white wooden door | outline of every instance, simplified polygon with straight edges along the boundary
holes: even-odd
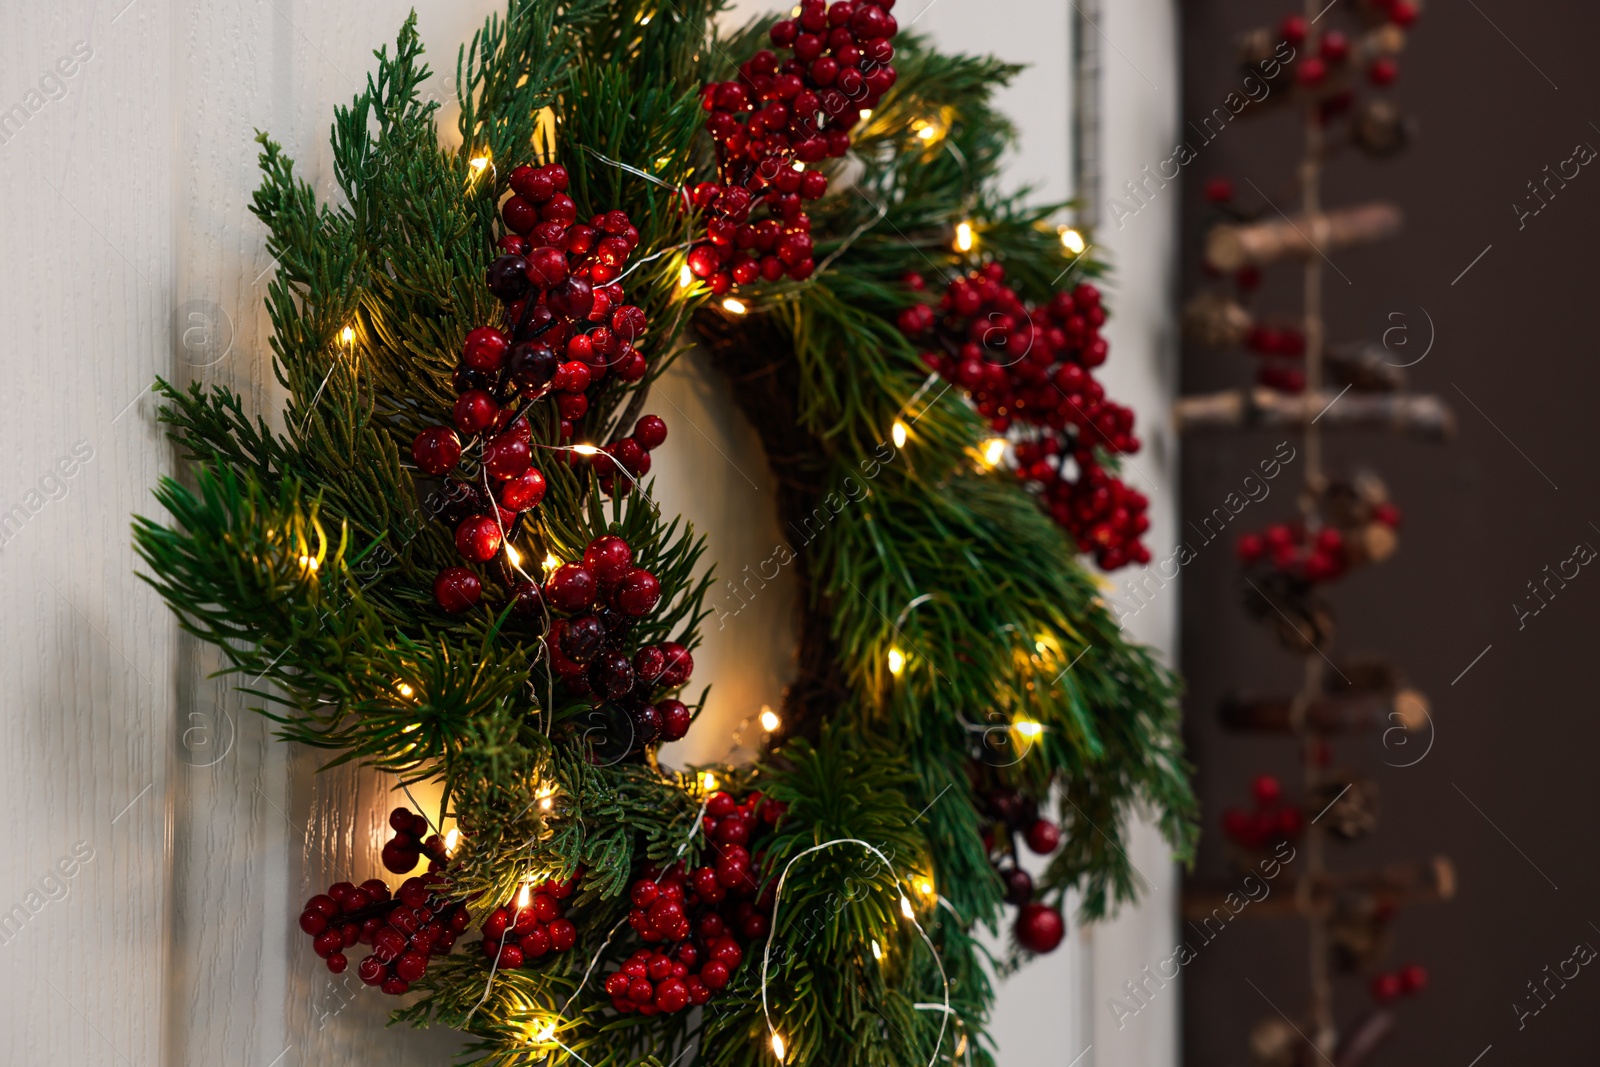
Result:
[[[162,1065],[445,1064],[451,1036],[384,1027],[388,999],[320,969],[293,923],[301,901],[333,880],[374,875],[389,798],[376,778],[350,769],[317,775],[314,755],[278,744],[224,683],[208,678],[217,657],[179,634],[162,603],[136,577],[129,516],[152,511],[150,487],[174,466],[147,390],[154,376],[229,384],[265,413],[276,409],[261,301],[272,265],[247,205],[256,181],[254,130],[269,130],[321,190],[331,189],[327,136],[333,107],[355,94],[412,5],[406,0],[113,0],[8,6],[0,48],[0,375],[7,403],[0,427],[0,837],[0,1063]],[[1005,1067],[1063,1067],[1090,1044],[1079,1065],[1175,1063],[1176,1002],[1135,1041],[1108,1034],[1090,999],[1106,976],[1137,974],[1144,943],[1165,944],[1174,882],[1159,845],[1145,841],[1134,857],[1160,886],[1145,905],[1006,985],[997,1018]],[[658,409],[676,428],[657,464],[659,500],[710,534],[712,555],[727,574],[765,558],[779,538],[766,471],[719,385],[691,360],[661,388]],[[947,47],[990,51],[1038,65],[1005,97],[1026,137],[1017,175],[1068,194],[1070,6],[1038,0],[908,0],[896,14]],[[1168,300],[1175,194],[1131,244],[1111,236],[1120,276],[1112,378],[1146,421],[1160,419],[1172,377],[1162,372],[1171,341]],[[698,657],[720,700],[680,758],[723,756],[738,724],[778,697],[789,652],[791,592],[775,586]],[[1175,127],[1174,14],[1162,0],[1137,0],[1108,11],[1100,29],[1164,80],[1147,87],[1107,53],[1107,127],[1131,123],[1108,147],[1128,165]],[[429,0],[416,4],[449,130],[455,51],[496,4]],[[1157,534],[1173,515],[1169,447],[1150,450]],[[1171,614],[1141,635],[1172,649]]]

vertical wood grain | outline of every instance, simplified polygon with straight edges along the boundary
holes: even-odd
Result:
[[[6,411],[0,422],[0,510],[5,524],[0,559],[0,767],[6,817],[0,907],[11,917],[0,942],[0,1059],[8,1063],[147,1063],[159,1061],[166,935],[167,723],[173,694],[170,632],[159,601],[134,579],[127,520],[166,465],[157,433],[132,403],[163,363],[164,318],[172,262],[163,138],[169,85],[162,14],[152,3],[147,20],[110,23],[112,11],[74,2],[11,7],[0,43],[0,91],[7,137],[0,144],[0,232],[5,235],[0,294]],[[87,861],[69,862],[75,845]]]

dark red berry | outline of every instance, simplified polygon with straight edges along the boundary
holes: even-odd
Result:
[[[670,698],[659,701],[655,705],[660,721],[660,736],[662,741],[675,741],[685,737],[692,723],[692,712],[681,702]]]
[[[660,583],[653,574],[643,569],[635,568],[627,573],[618,588],[614,600],[616,607],[625,614],[636,617],[644,615],[654,609],[661,599]]]
[[[1413,963],[1402,967],[1398,974],[1403,992],[1407,994],[1415,994],[1425,989],[1429,981],[1428,971],[1422,965]]]
[[[1271,775],[1264,774],[1257,776],[1252,785],[1252,792],[1257,804],[1263,807],[1267,807],[1277,804],[1282,798],[1282,786],[1278,779]]]
[[[1022,906],[1015,928],[1018,943],[1028,951],[1041,954],[1053,951],[1063,939],[1066,925],[1059,911],[1039,902],[1030,902]]]
[[[523,342],[513,346],[508,358],[509,374],[521,393],[530,399],[538,399],[544,396],[550,389],[560,363],[554,351],[546,345],[538,342]]]
[[[471,390],[459,397],[454,407],[453,414],[456,427],[463,434],[471,435],[479,433],[493,425],[499,413],[498,406],[489,394],[480,390]]]
[[[1027,871],[1019,867],[1011,867],[999,873],[1005,888],[1005,901],[1020,907],[1031,901],[1034,887],[1033,879]]]
[[[434,583],[434,597],[439,606],[448,613],[457,614],[471,609],[480,598],[482,590],[480,581],[473,572],[464,567],[450,567],[440,572]]]
[[[504,480],[516,477],[528,470],[531,465],[531,449],[527,441],[514,432],[507,432],[498,435],[489,442],[484,451],[484,464],[490,475],[499,480]]]
[[[587,318],[595,304],[595,296],[589,281],[575,276],[568,278],[551,288],[546,298],[547,304],[555,314],[578,320]]]
[[[599,654],[588,672],[591,682],[595,689],[607,698],[615,699],[631,691],[634,685],[635,677],[631,662],[624,652],[610,651]]]
[[[627,577],[632,569],[632,551],[625,541],[617,536],[607,535],[594,540],[585,549],[583,566],[604,585],[613,585]]]
[[[666,659],[666,669],[658,680],[660,686],[670,689],[679,687],[691,676],[693,668],[693,658],[686,647],[676,642],[662,642],[660,647]]]
[[[1025,835],[1028,848],[1039,855],[1047,855],[1055,851],[1061,843],[1061,831],[1052,821],[1037,818],[1028,828]]]
[[[663,717],[655,705],[645,704],[631,712],[636,738],[639,743],[647,745],[654,743],[658,740],[677,740],[665,736]]]
[[[521,474],[509,480],[500,488],[499,501],[502,507],[513,512],[521,512],[526,511],[538,505],[546,492],[546,481],[538,470],[530,467]]]
[[[502,534],[496,519],[490,516],[475,516],[467,519],[458,526],[455,535],[456,548],[464,558],[475,562],[486,562],[495,556],[502,544]]]
[[[593,605],[596,593],[596,582],[593,574],[582,566],[571,564],[564,564],[553,571],[545,583],[545,597],[556,610],[567,612],[585,611]]]
[[[569,620],[560,635],[559,646],[563,654],[575,663],[588,664],[601,652],[606,640],[606,630],[598,618],[591,615]]]
[[[633,667],[637,677],[647,683],[654,683],[665,670],[666,664],[665,656],[658,647],[651,645],[640,647],[633,660]]]
[[[523,298],[529,292],[529,281],[527,275],[527,262],[522,255],[508,254],[496,258],[487,269],[485,281],[490,292],[503,302],[508,304]]]
[[[418,467],[428,474],[438,476],[446,473],[455,467],[460,458],[462,450],[460,442],[455,432],[446,427],[433,427],[421,432],[413,442],[411,454]]]

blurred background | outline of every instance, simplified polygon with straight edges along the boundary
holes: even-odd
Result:
[[[1595,993],[1572,960],[1579,944],[1600,945],[1592,899],[1600,869],[1585,823],[1598,786],[1588,767],[1600,733],[1590,712],[1589,658],[1600,591],[1579,577],[1543,585],[1581,545],[1600,545],[1587,426],[1600,378],[1587,352],[1593,243],[1600,211],[1579,147],[1600,144],[1587,102],[1596,88],[1585,48],[1600,16],[1592,7],[1471,1],[1423,7],[1396,62],[1399,76],[1382,93],[1409,121],[1408,146],[1386,160],[1347,147],[1329,155],[1322,178],[1326,206],[1386,201],[1403,209],[1404,226],[1393,238],[1331,254],[1322,282],[1329,343],[1372,342],[1409,375],[1409,391],[1435,394],[1453,409],[1459,431],[1443,444],[1379,430],[1327,430],[1329,473],[1377,470],[1403,516],[1397,552],[1381,565],[1354,571],[1328,594],[1339,624],[1332,655],[1381,655],[1430,701],[1432,727],[1411,737],[1375,730],[1330,738],[1332,767],[1359,768],[1382,797],[1377,829],[1358,842],[1328,844],[1329,867],[1360,872],[1446,855],[1457,875],[1453,901],[1400,907],[1388,930],[1388,950],[1366,970],[1336,978],[1332,993],[1344,1023],[1373,1009],[1371,978],[1414,962],[1427,968],[1427,989],[1394,1004],[1399,1024],[1365,1063],[1575,1062],[1593,1036]],[[1207,825],[1190,890],[1239,878],[1223,815],[1230,806],[1251,809],[1254,778],[1277,775],[1289,800],[1301,800],[1299,752],[1286,738],[1224,728],[1218,708],[1229,693],[1292,694],[1301,684],[1301,661],[1243,611],[1237,534],[1296,517],[1294,463],[1266,501],[1251,504],[1227,533],[1182,570],[1181,662],[1188,681],[1187,732]],[[1183,1058],[1193,1065],[1251,1062],[1246,1037],[1263,1019],[1301,1018],[1311,965],[1303,921],[1252,916],[1248,908],[1184,969]],[[1203,266],[1208,233],[1233,209],[1295,212],[1303,137],[1297,109],[1250,106],[1183,169],[1182,296],[1219,287]],[[1183,117],[1198,124],[1241,85],[1240,38],[1260,27],[1278,40],[1294,6],[1245,0],[1189,0],[1182,7]],[[1278,442],[1294,435],[1264,430],[1186,437],[1181,467],[1183,523],[1202,522]],[[1188,342],[1183,346],[1181,392],[1206,395],[1251,381],[1259,357]],[[1251,308],[1291,312],[1301,306],[1302,271],[1267,266]],[[1208,183],[1220,177],[1235,187],[1232,208],[1207,200]],[[1351,27],[1351,5],[1335,4],[1321,27]]]

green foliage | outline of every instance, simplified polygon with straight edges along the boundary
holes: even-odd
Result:
[[[520,162],[560,159],[581,215],[622,207],[642,234],[625,285],[650,322],[647,380],[607,383],[578,429],[578,440],[604,443],[628,431],[653,380],[692,339],[684,326],[711,294],[677,279],[701,220],[682,209],[681,187],[712,176],[698,89],[753,50],[760,23],[718,41],[711,28],[719,0],[658,6],[650,0],[512,0],[458,56],[459,148],[443,149],[414,16],[331,130],[337,201],[325,204],[265,133],[253,206],[278,269],[268,294],[275,374],[287,394],[280,433],[225,389],[160,384],[168,429],[193,475],[156,488],[166,520],[136,519],[134,537],[152,582],[188,632],[213,645],[285,737],[444,791],[441,813],[464,828],[451,879],[480,917],[528,880],[585,874],[570,907],[579,945],[536,968],[496,974],[471,950],[438,959],[399,1019],[466,1030],[474,1063],[669,1064],[694,1043],[699,1061],[729,1067],[770,1063],[758,941],[730,987],[699,1015],[616,1018],[594,979],[632,951],[624,891],[640,864],[697,860],[702,791],[693,774],[595,757],[609,739],[588,705],[556,687],[540,629],[503,608],[514,574],[486,568],[484,608],[448,617],[432,605],[432,576],[457,561],[436,483],[409,468],[408,442],[453,404],[452,372],[465,335],[498,311],[483,283],[510,171]],[[1065,257],[1045,207],[994,192],[994,177],[1014,131],[989,101],[1017,68],[989,59],[943,55],[904,38],[896,44],[899,81],[858,136],[851,170],[836,169],[833,194],[812,206],[819,271],[808,282],[751,287],[752,318],[778,323],[801,376],[800,421],[822,444],[805,462],[826,489],[822,506],[798,525],[808,544],[812,607],[828,615],[848,696],[813,743],[793,739],[753,767],[715,769],[731,789],[758,789],[789,808],[763,853],[763,877],[786,880],[769,946],[767,999],[795,1063],[912,1067],[965,1046],[963,1062],[993,1063],[983,1036],[997,964],[974,938],[978,924],[997,927],[1001,893],[981,831],[979,792],[1004,783],[1041,798],[1056,784],[1068,838],[1043,887],[1051,899],[1080,888],[1086,916],[1099,916],[1136,888],[1119,836],[1131,809],[1148,806],[1181,853],[1192,834],[1172,675],[1120,633],[1066,539],[1015,484],[974,464],[983,421],[927,371],[892,321],[916,296],[900,282],[909,269],[937,277],[969,265],[949,244],[955,222],[967,218],[1025,295],[1037,299],[1101,268]],[[589,473],[552,455],[545,503],[507,532],[525,560],[575,559],[595,535],[619,533],[661,582],[665,599],[628,640],[698,642],[711,576],[696,534],[641,493],[606,501]],[[535,447],[561,446],[555,418],[535,411]],[[904,450],[887,441],[897,417],[911,426]],[[903,673],[886,668],[890,648],[906,656]],[[915,122],[936,124],[932,143],[915,136]]]

